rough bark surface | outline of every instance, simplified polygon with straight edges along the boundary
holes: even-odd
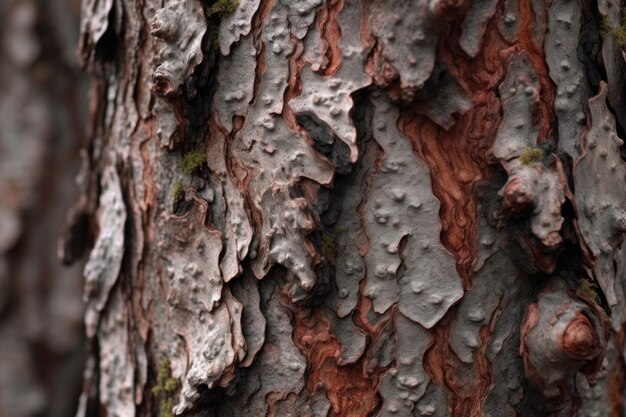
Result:
[[[603,22],[620,25],[619,1],[416,0],[170,0],[83,0],[80,53],[94,80],[90,143],[84,166],[84,192],[75,209],[90,214],[98,232],[85,271],[90,356],[78,416],[124,417],[157,415],[222,416],[619,416],[624,414],[624,342],[626,259],[621,246],[626,225],[626,166],[621,156],[624,127],[624,56],[618,41],[601,30]],[[63,254],[71,259],[82,229],[70,221]]]

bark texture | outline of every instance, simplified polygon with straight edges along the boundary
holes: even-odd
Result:
[[[601,27],[621,25],[619,1],[419,0],[169,0],[83,0],[80,53],[94,80],[91,127],[82,197],[72,211],[62,253],[67,261],[75,258],[88,230],[74,221],[91,215],[98,231],[85,268],[86,326],[91,351],[78,416],[424,416],[619,416],[624,414],[624,342],[626,259],[621,244],[626,226],[626,167],[620,153],[625,126],[624,57],[620,44]]]
[[[82,285],[82,262],[65,269],[57,259],[56,244],[66,213],[78,194],[73,179],[80,167],[79,148],[84,145],[84,126],[87,114],[84,107],[87,85],[85,77],[81,75],[75,51],[78,37],[79,3],[65,0],[1,0],[0,5],[0,134],[0,417],[65,417],[74,413],[81,388],[81,375],[84,364],[84,343],[82,321],[84,309],[81,301]]]

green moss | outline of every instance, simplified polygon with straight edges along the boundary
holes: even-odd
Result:
[[[235,12],[239,4],[239,0],[218,0],[206,8],[206,13],[208,20],[208,26],[206,36],[210,44],[213,49],[218,49],[219,45],[218,38],[220,21],[223,16],[229,15]]]
[[[173,410],[175,403],[174,403],[176,394],[180,387],[179,381],[171,376],[171,366],[169,360],[166,358],[160,362],[158,372],[157,385],[152,388],[152,393],[159,398],[160,417],[173,417]]]
[[[338,236],[346,230],[341,227],[335,227],[330,233],[322,232],[321,239],[322,237],[322,243],[320,247],[320,251],[321,253],[330,265],[334,266],[337,260],[336,258],[337,240]]]
[[[591,281],[587,279],[582,279],[578,288],[576,292],[579,297],[583,295],[592,300],[597,304],[600,304],[601,300],[596,289],[597,285]]]
[[[612,25],[607,18],[603,18],[602,25],[603,33],[616,39],[617,42],[622,46],[626,46],[626,6],[623,6],[621,13],[621,18],[619,26]]]
[[[182,199],[184,194],[184,193],[181,181],[178,180],[173,184],[172,189],[173,200],[175,204],[176,203]]]
[[[539,162],[543,160],[543,153],[541,149],[537,148],[528,148],[522,152],[522,153],[519,157],[520,162],[524,165],[528,165],[535,162]]]
[[[200,146],[183,155],[180,161],[180,166],[183,171],[186,175],[191,175],[195,171],[206,163],[206,149],[204,146]]]
[[[212,17],[216,15],[220,17],[224,15],[229,15],[233,13],[237,8],[239,4],[239,0],[218,0],[207,8],[206,13],[208,17]]]

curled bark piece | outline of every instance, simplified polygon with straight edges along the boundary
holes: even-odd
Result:
[[[229,285],[235,298],[243,304],[242,323],[242,330],[246,343],[246,355],[244,359],[241,363],[241,367],[249,367],[253,362],[264,344],[265,340],[266,320],[260,309],[260,298],[256,280],[251,274],[240,277]]]
[[[374,311],[384,313],[395,303],[399,302],[399,309],[405,316],[427,328],[433,327],[454,303],[462,297],[463,291],[461,280],[456,270],[454,258],[443,246],[440,241],[441,224],[438,215],[440,203],[432,192],[429,169],[426,164],[415,156],[410,140],[399,132],[396,124],[399,113],[381,93],[374,95],[375,110],[373,119],[374,137],[384,151],[381,170],[374,177],[371,184],[372,191],[365,202],[365,228],[370,239],[370,247],[365,257],[367,275],[364,293],[373,299]],[[406,267],[405,273],[399,272],[402,262]]]
[[[255,71],[257,64],[255,50],[251,36],[250,36],[243,39],[238,47],[234,49],[231,53],[222,59],[218,69],[217,80],[219,87],[215,93],[214,100],[214,105],[220,123],[229,133],[233,128],[233,118],[236,116],[244,116],[253,97],[255,82]]]
[[[251,251],[252,267],[257,278],[262,279],[273,264],[282,264],[299,280],[291,287],[290,294],[294,300],[307,297],[304,293],[311,289],[316,281],[313,265],[316,257],[314,249],[304,236],[315,226],[307,212],[309,203],[305,197],[292,198],[289,193],[298,191],[298,184],[303,176],[319,184],[330,184],[334,174],[333,166],[314,150],[307,135],[294,122],[280,115],[285,109],[284,103],[290,71],[290,63],[288,59],[295,49],[297,33],[306,22],[312,21],[309,17],[309,5],[304,9],[305,15],[300,18],[293,16],[297,9],[297,3],[278,1],[272,4],[267,23],[263,28],[260,37],[264,45],[262,62],[273,71],[264,71],[258,80],[258,91],[254,100],[249,107],[241,128],[235,135],[231,149],[233,158],[242,169],[234,172],[240,184],[245,184],[252,205],[253,217],[257,222],[257,233],[261,242],[258,251]]]
[[[109,23],[109,16],[114,4],[114,0],[87,0],[82,2],[81,13],[81,23],[79,43],[79,51],[84,64],[92,63],[95,53],[95,48],[107,30]]]
[[[528,212],[531,231],[545,248],[554,249],[560,246],[562,242],[560,231],[563,221],[561,214],[561,206],[565,200],[564,186],[558,174],[544,165],[542,161],[544,157],[543,152],[537,148],[538,129],[534,124],[540,85],[536,74],[526,53],[522,52],[514,56],[508,64],[507,76],[499,88],[502,100],[504,114],[502,123],[499,128],[492,149],[494,156],[499,159],[509,176],[508,181],[500,192],[507,210],[513,214]]]
[[[134,387],[135,365],[131,351],[133,343],[129,315],[120,290],[116,288],[112,294],[108,308],[102,318],[102,323],[98,330],[97,334],[99,345],[99,391],[100,401],[107,410],[107,415],[114,417],[135,417]]]
[[[274,264],[280,264],[293,273],[297,280],[290,289],[289,293],[295,301],[300,299],[311,290],[317,281],[317,276],[312,265],[318,260],[312,245],[305,237],[314,227],[313,220],[307,210],[307,200],[301,197],[293,198],[289,196],[289,190],[287,184],[277,185],[266,192],[261,203],[263,210],[263,227],[258,256],[254,261],[253,268],[257,277],[264,277]]]
[[[353,167],[352,173],[345,177],[341,176],[336,179],[331,197],[332,202],[328,213],[331,218],[336,218],[330,232],[322,234],[322,254],[328,263],[334,266],[335,280],[338,290],[334,300],[335,306],[334,310],[340,318],[344,318],[357,308],[359,297],[359,285],[365,274],[364,260],[360,250],[359,239],[363,239],[363,221],[358,207],[363,203],[368,186],[367,179],[370,169],[375,163],[375,145],[369,135],[361,140],[363,152],[359,160]]]
[[[243,358],[243,336],[239,325],[241,317],[242,306],[230,294],[229,290],[225,289],[222,303],[209,314],[204,311],[190,312],[180,308],[172,312],[174,324],[184,339],[189,358],[189,362],[183,380],[179,403],[174,407],[174,412],[179,415],[191,408],[200,395],[199,389],[202,384],[210,388],[216,385],[224,387],[234,378],[234,364]]]
[[[294,342],[294,330],[290,317],[290,312],[283,304],[281,294],[283,283],[276,274],[259,283],[259,291],[264,314],[267,320],[265,335],[266,339],[256,359],[250,367],[245,381],[234,396],[223,396],[221,401],[217,403],[218,410],[217,415],[232,416],[237,416],[243,413],[253,416],[267,416],[268,409],[280,400],[301,392],[304,385],[304,377],[307,366],[305,358]]]
[[[161,98],[160,109],[157,109],[157,114],[163,114],[167,116],[159,119],[160,128],[157,133],[162,146],[167,147],[172,146],[172,138],[177,128],[176,118],[174,114],[174,106],[164,99],[172,99],[181,94],[183,88],[189,80],[195,69],[202,61],[203,57],[202,48],[202,40],[207,29],[207,24],[201,3],[196,0],[173,0],[168,2],[166,6],[158,10],[152,24],[151,34],[159,40],[160,48],[157,55],[157,67],[153,74],[153,92]],[[163,106],[170,108],[168,112]]]
[[[194,0],[174,0],[168,2],[166,7],[159,9],[152,24],[151,34],[161,41],[161,47],[158,53],[158,66],[153,74],[154,90],[155,94],[161,97],[170,97],[179,94],[181,89],[196,67],[203,59],[201,44],[207,25],[201,4]]]
[[[261,34],[261,39],[264,45],[262,61],[274,70],[264,72],[258,82],[258,92],[245,117],[244,124],[234,137],[232,153],[235,158],[244,169],[257,173],[246,180],[254,205],[260,210],[261,201],[267,190],[271,188],[276,181],[288,182],[295,181],[304,176],[321,184],[329,184],[333,177],[333,167],[314,150],[307,135],[299,131],[293,124],[289,124],[280,116],[284,106],[283,98],[288,85],[289,69],[288,57],[293,53],[295,42],[287,28],[291,9],[289,5],[277,0],[270,11],[270,17]],[[239,179],[243,182],[243,174]]]
[[[351,29],[361,27],[361,7],[359,1],[346,1],[343,8],[340,12],[338,18],[342,36],[339,42],[339,48],[344,51],[337,71],[329,76],[320,75],[309,67],[305,67],[301,72],[302,94],[290,100],[289,104],[296,114],[314,113],[322,122],[328,125],[337,137],[350,147],[351,162],[355,162],[358,156],[358,150],[356,144],[356,130],[353,123],[351,113],[353,105],[352,93],[367,86],[371,83],[371,78],[363,69],[368,50],[363,47],[359,31]]]
[[[250,32],[252,19],[260,4],[260,0],[238,0],[237,9],[232,13],[223,16],[220,22],[219,34],[218,37],[221,54],[225,56],[229,55],[232,44],[238,41],[242,36],[246,36]]]
[[[578,371],[582,371],[592,383],[595,375],[600,369],[608,339],[609,323],[607,316],[597,305],[587,303],[572,297],[564,281],[559,278],[552,278],[539,296],[537,303],[528,306],[524,323],[521,329],[521,337],[520,352],[524,360],[526,375],[535,385],[546,399],[553,400],[562,408],[568,407],[575,391],[575,376]]]
[[[347,365],[355,362],[362,356],[366,346],[366,337],[355,325],[351,317],[338,318],[333,325],[333,332],[336,336],[341,346],[341,351],[337,360],[337,365]]]
[[[555,109],[558,120],[559,150],[573,158],[578,157],[578,148],[586,119],[584,109],[582,105],[588,98],[590,93],[583,63],[579,61],[578,55],[581,33],[581,5],[576,1],[568,0],[566,1],[557,1],[550,4],[548,15],[549,25],[545,43],[545,51],[546,61],[550,70],[550,76],[557,86],[555,105]]]
[[[589,130],[583,141],[582,155],[576,160],[573,173],[576,192],[575,197],[579,211],[578,224],[584,242],[596,262],[593,266],[593,272],[610,306],[614,306],[617,301],[614,290],[615,272],[613,265],[614,252],[623,240],[623,235],[626,229],[626,167],[620,156],[620,148],[624,142],[616,134],[615,119],[606,106],[607,84],[602,81],[599,94],[589,100],[590,115],[590,125]]]
[[[285,4],[289,4],[289,11],[288,20],[291,32],[298,40],[302,39],[306,36],[309,27],[314,21],[317,8],[323,3],[323,0],[294,0],[284,1]]]
[[[100,197],[100,204],[98,216],[99,234],[84,270],[85,280],[85,298],[87,302],[87,310],[85,314],[86,329],[88,337],[93,337],[96,332],[100,314],[107,302],[110,292],[117,280],[119,274],[124,253],[124,228],[126,220],[126,209],[123,200],[119,177],[114,166],[109,165],[104,170],[101,182],[102,190]]]
[[[225,158],[226,148],[226,139],[221,132],[215,131],[207,150],[207,165],[220,181],[223,195],[226,205],[224,216],[224,224],[222,228],[224,235],[224,252],[220,265],[224,281],[228,282],[241,272],[240,262],[246,257],[253,235],[251,223],[244,198],[237,186],[233,177],[228,170]]]
[[[377,0],[371,8],[369,24],[371,32],[378,42],[372,58],[372,75],[377,85],[389,89],[390,97],[395,100],[400,99],[408,102],[412,101],[416,93],[430,76],[434,68],[437,43],[441,24],[434,21],[429,3],[432,4],[432,10],[436,11],[441,8],[437,5],[444,2],[434,1],[420,1],[416,3],[409,0]]]
[[[266,106],[260,103],[258,107],[253,107],[247,117],[243,128],[235,136],[233,154],[244,168],[257,173],[249,178],[248,189],[251,195],[253,203],[259,211],[262,207],[261,201],[265,193],[277,182],[297,182],[302,176],[311,179],[321,184],[329,184],[332,180],[334,174],[332,165],[317,153],[310,144],[308,136],[304,133],[292,131],[281,118],[272,113],[273,102]]]
[[[165,273],[171,330],[182,337],[188,362],[176,357],[184,372],[180,401],[174,410],[176,414],[180,414],[192,407],[199,396],[199,387],[204,384],[210,388],[216,385],[225,386],[234,378],[234,366],[245,357],[245,343],[241,327],[242,304],[233,297],[228,288],[224,288],[219,263],[219,257],[222,250],[222,234],[206,224],[208,205],[194,190],[188,189],[185,197],[192,205],[191,210],[182,216],[166,215],[162,217],[160,230],[161,264]]]
[[[524,151],[537,146],[538,129],[534,122],[536,113],[540,87],[540,82],[527,53],[523,51],[512,56],[507,63],[505,78],[498,88],[503,108],[503,119],[498,129],[492,148],[493,155],[502,162],[505,168],[508,161],[521,156]]]
[[[565,200],[563,185],[556,173],[551,171],[538,161],[528,165],[518,163],[509,165],[509,179],[501,191],[506,206],[512,213],[520,213],[532,207],[532,213],[530,223],[532,232],[546,248],[553,249],[559,247],[563,241],[559,232],[564,220],[561,214],[561,206]]]
[[[166,274],[170,280],[168,301],[172,307],[193,310],[198,309],[197,314],[209,312],[219,303],[222,292],[223,281],[219,267],[219,258],[222,248],[222,234],[217,230],[205,225],[207,219],[208,203],[199,197],[194,190],[188,189],[186,197],[193,207],[183,216],[165,215],[162,220],[161,227],[162,236],[160,246],[164,249],[162,256]],[[205,261],[201,265],[193,260],[196,253]]]
[[[622,128],[626,128],[626,94],[623,87],[623,82],[626,72],[626,55],[624,52],[624,45],[612,36],[603,36],[601,52],[605,70],[608,87],[607,98],[616,117],[618,123]],[[597,3],[598,12],[609,25],[615,27],[620,27],[624,18],[623,9],[623,3],[619,0],[599,0]]]
[[[472,58],[477,56],[482,45],[483,36],[487,28],[487,24],[495,12],[498,0],[474,0],[464,18],[461,28],[462,32],[459,40],[459,44],[464,51]]]

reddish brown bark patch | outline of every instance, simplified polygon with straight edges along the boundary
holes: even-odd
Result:
[[[336,338],[332,333],[332,312],[325,309],[314,309],[300,308],[294,315],[294,336],[296,343],[307,359],[309,366],[307,377],[306,389],[311,393],[323,386],[332,406],[330,417],[357,417],[366,416],[378,407],[379,401],[376,391],[377,381],[363,376],[362,371],[362,359],[355,363],[347,366],[339,366],[336,360],[339,356],[341,347]]]
[[[561,349],[567,354],[573,358],[583,360],[589,360],[596,356],[598,352],[599,343],[592,324],[582,313],[577,313],[576,317],[570,323],[565,330],[561,344]]]
[[[549,75],[549,70],[544,55],[543,49],[533,41],[533,24],[535,17],[530,1],[519,1],[519,7],[521,22],[518,37],[520,43],[529,56],[533,67],[537,73],[541,85],[540,98],[538,102],[539,112],[539,116],[538,125],[539,135],[538,139],[540,142],[547,139],[551,136],[551,130],[550,126],[554,119],[554,109],[555,87]]]
[[[339,48],[339,42],[341,38],[341,29],[339,25],[337,17],[339,13],[343,8],[344,0],[334,0],[329,2],[328,2],[325,8],[325,19],[322,25],[322,37],[327,48],[326,51],[326,55],[328,62],[322,72],[323,75],[328,76],[334,74],[341,64],[341,52]]]
[[[451,22],[457,19],[464,14],[470,4],[467,0],[440,0],[431,2],[431,10],[434,15],[439,19],[443,21]]]
[[[476,200],[474,194],[476,184],[488,177],[486,149],[492,142],[501,119],[501,106],[496,90],[504,74],[504,55],[509,53],[494,24],[490,24],[485,36],[483,48],[475,59],[467,59],[458,44],[459,30],[448,30],[442,34],[439,49],[439,55],[449,71],[465,89],[474,105],[471,111],[459,116],[455,125],[447,131],[410,108],[402,113],[399,122],[399,129],[412,140],[415,152],[430,166],[434,192],[441,202],[440,216],[442,220],[442,243],[456,255],[458,268],[466,288],[470,282],[470,270],[476,255],[477,245]]]

